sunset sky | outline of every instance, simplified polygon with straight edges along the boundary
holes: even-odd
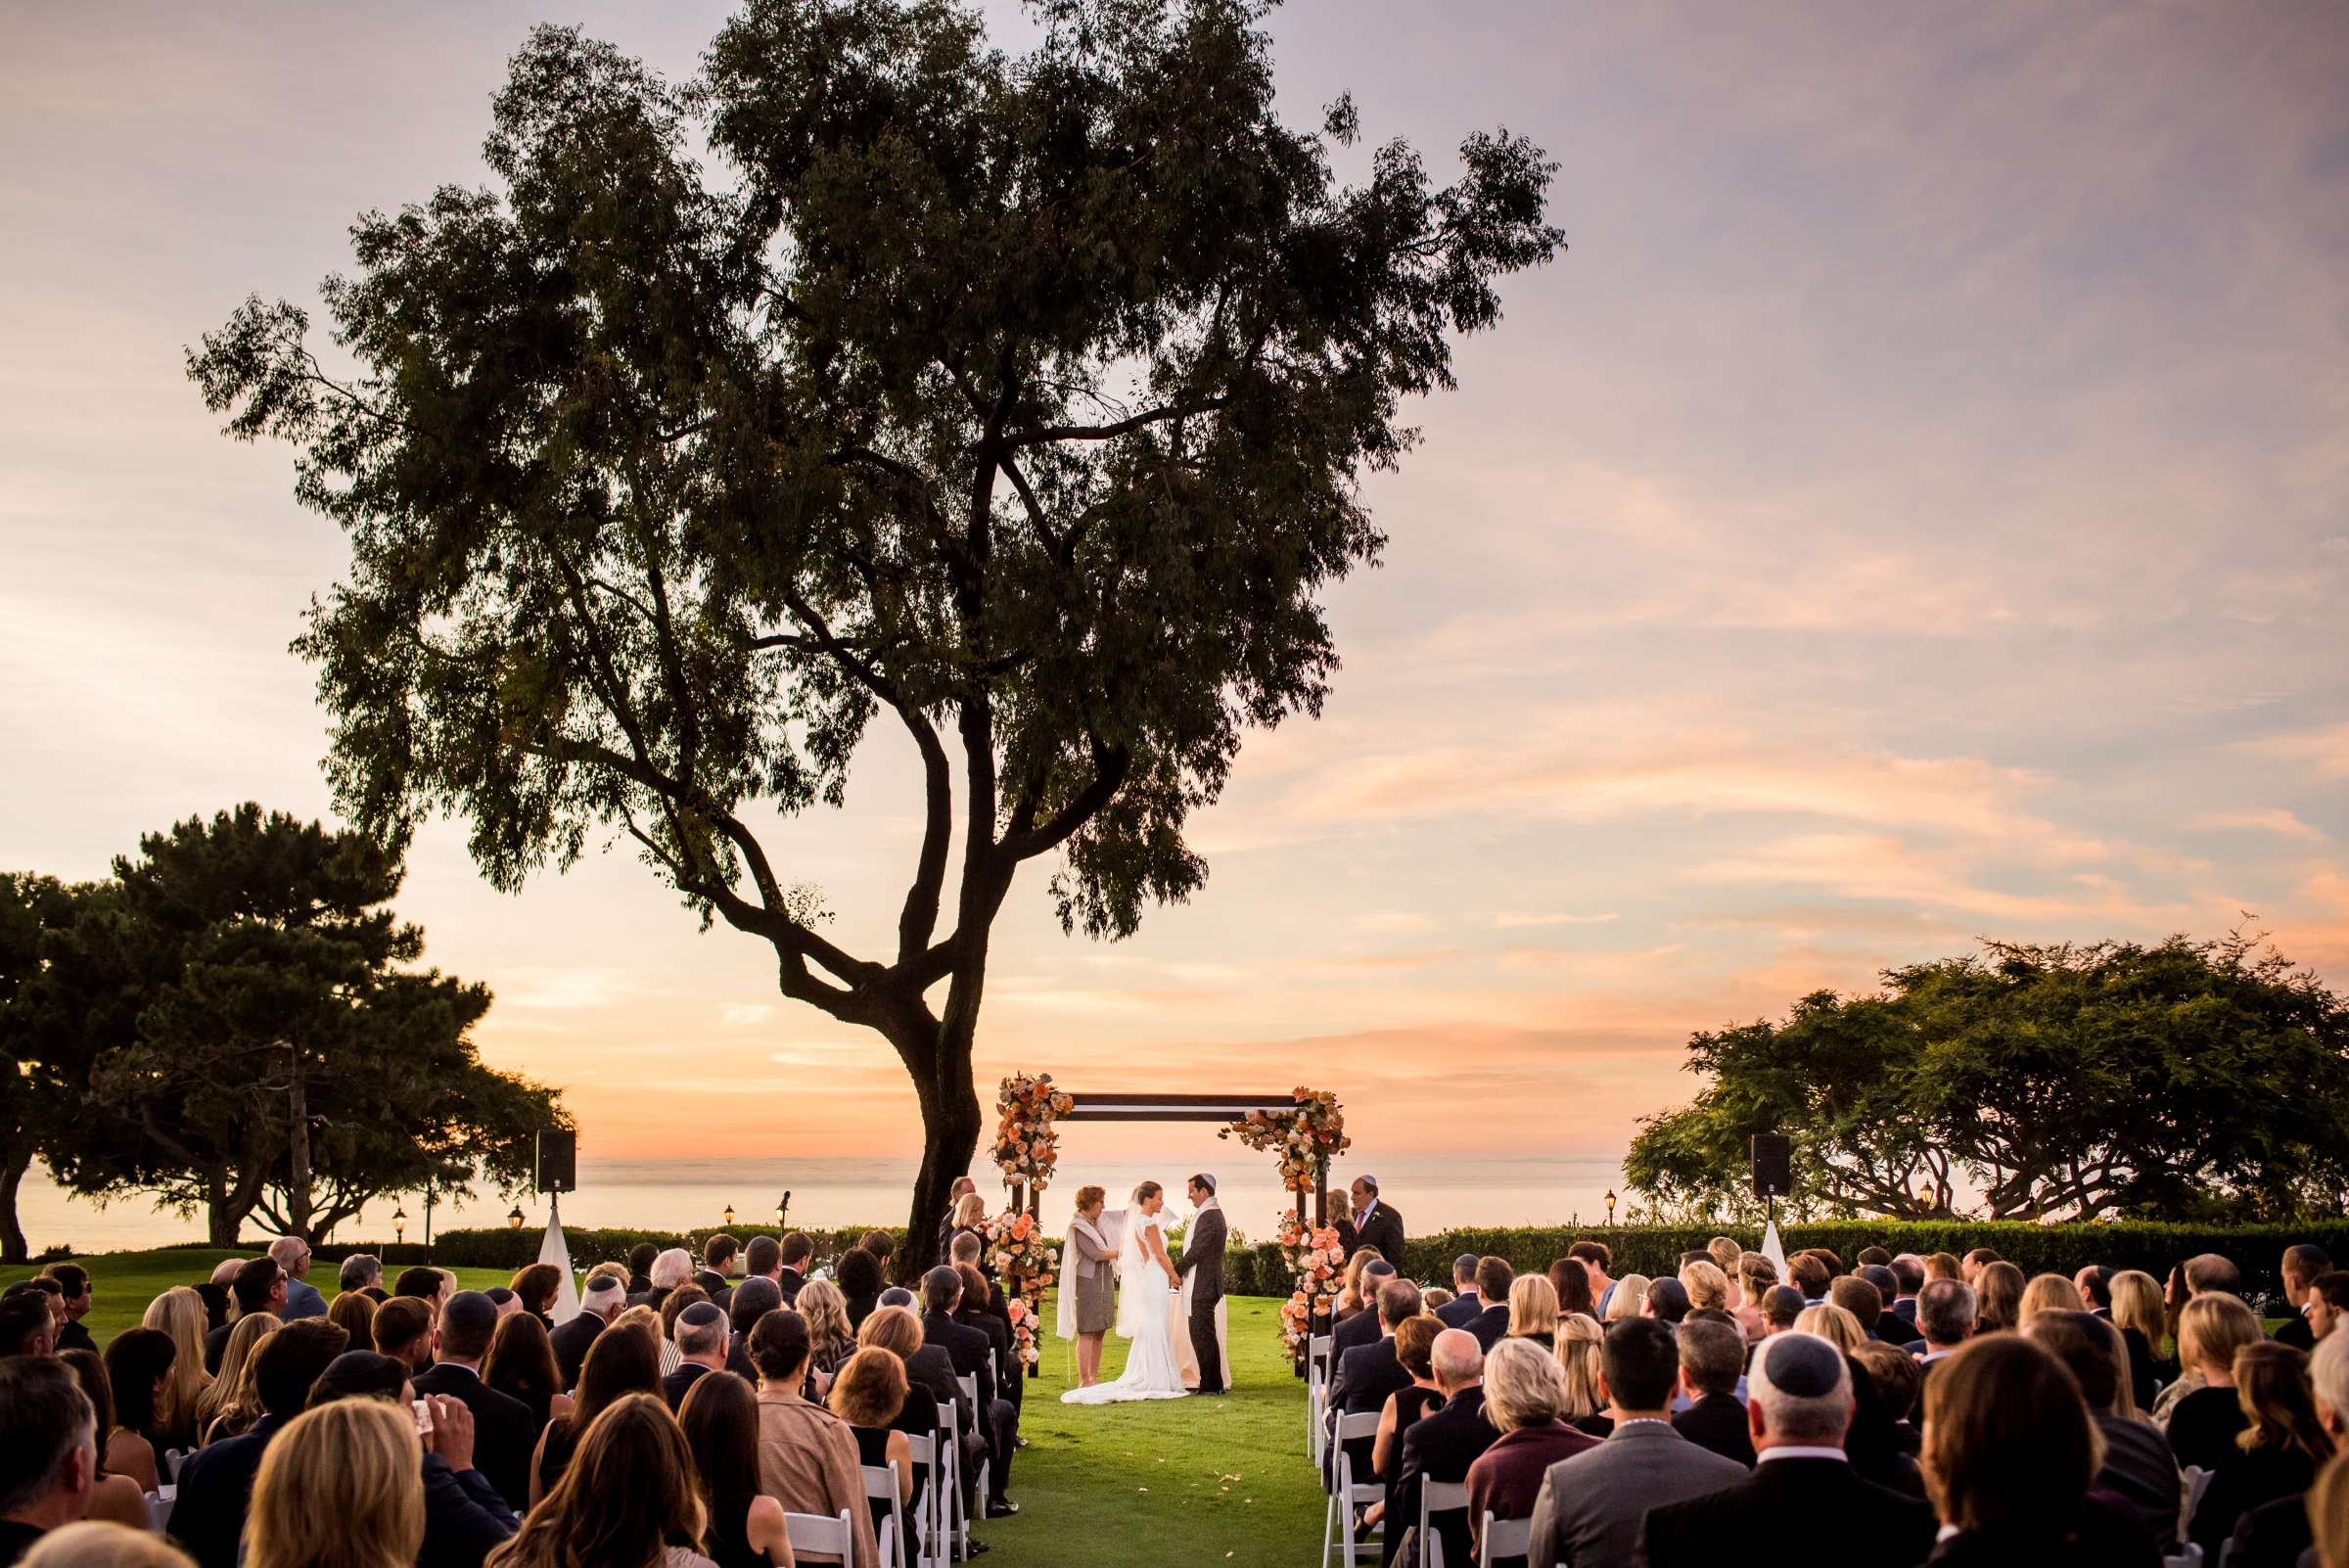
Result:
[[[1251,739],[1226,801],[1195,822],[1209,886],[1114,946],[1060,935],[1036,869],[1013,896],[996,938],[979,1071],[1048,1070],[1076,1088],[1335,1088],[1365,1154],[1527,1151],[1618,1158],[1638,1115],[1686,1096],[1686,1034],[1994,938],[2217,936],[2251,910],[2289,954],[2349,985],[2349,18],[2336,0],[2290,4],[1656,5],[1297,0],[1273,17],[1284,114],[1300,124],[1351,89],[1369,141],[1405,135],[1444,168],[1463,132],[1505,123],[1559,160],[1552,213],[1572,249],[1505,289],[1506,320],[1459,353],[1460,391],[1412,409],[1425,444],[1367,490],[1391,548],[1330,600],[1345,663],[1325,716]],[[346,561],[341,535],[291,501],[289,452],[224,440],[181,372],[180,351],[253,291],[311,302],[354,213],[485,179],[478,151],[505,58],[535,20],[573,22],[684,74],[725,7],[574,5],[20,7],[0,73],[0,865],[86,878],[167,820],[244,801],[323,814],[323,717],[287,640]],[[879,1042],[779,999],[762,945],[696,923],[624,853],[505,898],[485,887],[445,824],[422,837],[399,909],[428,930],[432,962],[495,989],[484,1054],[565,1086],[595,1155],[913,1152],[912,1093]],[[907,749],[876,725],[845,810],[772,826],[787,877],[823,886],[844,945],[879,949],[911,866],[916,802]],[[1007,43],[1028,27],[1015,6],[989,6]]]

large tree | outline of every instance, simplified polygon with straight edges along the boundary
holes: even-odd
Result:
[[[1886,970],[1880,995],[1804,997],[1783,1024],[1750,1023],[1692,1036],[1688,1068],[1710,1079],[1690,1105],[1644,1119],[1627,1160],[1627,1179],[1672,1206],[1750,1210],[1744,1189],[1750,1135],[1776,1129],[1795,1140],[1795,1212],[1917,1217],[1964,1210],[1997,1219],[2130,1217],[2187,1219],[2226,1212],[2275,1218],[2339,1213],[2349,1190],[2349,1009],[2314,976],[2239,931],[2220,941],[2076,945],[1987,944],[1980,953]]]
[[[142,1189],[184,1211],[203,1208],[212,1244],[232,1247],[247,1217],[257,1214],[278,1229],[317,1239],[378,1194],[431,1183],[460,1194],[481,1175],[508,1188],[526,1177],[532,1133],[566,1121],[550,1090],[482,1065],[469,1033],[490,1004],[486,990],[416,966],[423,936],[387,907],[401,882],[400,859],[364,834],[334,832],[249,805],[143,838],[140,855],[116,860],[115,882],[80,919],[49,936],[40,983],[47,1017],[88,1056],[86,1090],[67,1123],[51,1127],[41,1151],[64,1183],[94,1194]]]
[[[1548,259],[1560,239],[1543,215],[1553,164],[1509,134],[1469,136],[1455,183],[1437,185],[1407,145],[1379,147],[1360,185],[1334,179],[1328,149],[1356,138],[1356,110],[1340,100],[1314,135],[1280,122],[1260,0],[1042,0],[1036,48],[1016,60],[989,47],[976,9],[936,0],[752,0],[713,42],[698,80],[678,87],[577,31],[540,28],[514,59],[485,148],[492,188],[442,187],[422,204],[356,222],[356,271],[322,290],[348,374],[312,350],[303,310],[251,300],[189,362],[231,434],[299,445],[298,495],[348,531],[354,562],[299,639],[335,719],[330,773],[352,819],[395,838],[436,809],[466,819],[477,863],[499,888],[620,839],[697,910],[772,946],[782,994],[882,1036],[911,1075],[926,1131],[907,1263],[925,1263],[950,1180],[967,1169],[983,1123],[971,1067],[992,924],[1023,865],[1046,857],[1063,927],[1121,938],[1150,901],[1186,899],[1207,875],[1184,836],[1189,813],[1219,797],[1247,729],[1318,710],[1337,660],[1319,594],[1382,548],[1359,484],[1410,447],[1400,399],[1451,384],[1450,337],[1496,323],[1499,276]],[[861,949],[828,930],[829,910],[760,818],[844,803],[852,758],[876,716],[912,748],[924,788],[923,829],[891,941]]]
[[[46,968],[59,937],[85,917],[108,894],[100,885],[71,885],[35,873],[0,873],[0,1263],[23,1263],[29,1250],[16,1212],[22,1183],[33,1160],[60,1130],[71,1124],[86,1086],[94,1035],[87,1018],[67,1016],[59,989],[48,983]]]

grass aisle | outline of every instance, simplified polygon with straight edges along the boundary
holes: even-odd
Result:
[[[1304,1449],[1304,1392],[1282,1354],[1274,1300],[1232,1298],[1228,1331],[1235,1389],[1225,1396],[1101,1407],[1063,1407],[1058,1395],[1074,1381],[1070,1347],[1045,1336],[1039,1376],[1029,1384],[1021,1426],[1031,1445],[1018,1455],[1012,1492],[1024,1508],[1019,1518],[990,1523],[982,1533],[994,1548],[983,1564],[1010,1568],[1064,1568],[1092,1563],[1293,1568],[1312,1562],[1319,1546],[1322,1498]],[[1127,1346],[1113,1334],[1106,1342],[1103,1374],[1113,1379],[1123,1367]]]
[[[1313,1561],[1319,1545],[1322,1495],[1304,1452],[1303,1390],[1281,1353],[1274,1300],[1233,1297],[1228,1317],[1235,1389],[1225,1396],[1105,1407],[1063,1407],[1058,1394],[1073,1381],[1072,1351],[1046,1334],[1038,1377],[1029,1383],[1022,1425],[1031,1445],[1017,1456],[1012,1491],[1024,1508],[1019,1517],[986,1524],[976,1533],[993,1546],[981,1568],[1077,1568],[1081,1565],[1165,1565],[1169,1568],[1298,1568]],[[91,1271],[96,1299],[86,1324],[101,1343],[139,1319],[151,1298],[173,1285],[201,1281],[226,1253],[192,1249],[107,1255],[80,1260]],[[470,1289],[505,1283],[507,1270],[454,1269]],[[1105,1347],[1104,1376],[1115,1377],[1124,1365],[1127,1344],[1112,1334]],[[311,1280],[331,1299],[335,1284],[332,1270],[320,1265]],[[30,1275],[35,1269],[0,1269],[0,1286]]]

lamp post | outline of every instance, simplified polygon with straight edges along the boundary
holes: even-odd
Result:
[[[729,1229],[735,1224],[736,1213],[733,1207],[729,1202],[723,1210],[723,1222]]]
[[[778,1201],[775,1212],[775,1222],[778,1230],[786,1228],[788,1212],[792,1195],[788,1188]]]
[[[403,1207],[396,1207],[392,1219],[395,1234],[395,1242],[404,1240],[404,1230],[407,1220]]]
[[[1612,1227],[1614,1223],[1614,1214],[1618,1200],[1617,1195],[1611,1187],[1604,1193],[1602,1201],[1606,1210],[1608,1226]]]
[[[525,1220],[525,1216],[518,1204],[510,1211],[508,1217],[510,1227],[518,1232],[523,1226]]]

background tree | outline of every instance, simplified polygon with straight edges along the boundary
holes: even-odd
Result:
[[[67,885],[54,878],[30,873],[0,873],[0,1263],[25,1263],[29,1251],[16,1212],[21,1186],[32,1161],[71,1122],[88,1078],[88,1034],[59,1012],[59,992],[45,977],[58,934],[70,929],[105,893],[94,885]]]
[[[398,859],[363,834],[334,833],[250,805],[144,838],[139,858],[116,860],[116,892],[103,914],[57,938],[48,976],[59,1018],[85,1017],[89,1092],[47,1152],[60,1179],[85,1192],[151,1189],[183,1211],[203,1207],[213,1245],[234,1246],[245,1218],[258,1211],[277,1228],[316,1239],[375,1194],[432,1182],[460,1195],[479,1172],[508,1187],[528,1176],[527,1146],[538,1127],[566,1125],[550,1091],[482,1066],[468,1033],[490,1003],[485,990],[411,966],[422,952],[422,933],[385,908],[402,879]]]
[[[484,151],[496,189],[454,188],[354,227],[357,270],[322,290],[352,375],[332,373],[307,345],[303,311],[251,300],[189,362],[230,434],[298,444],[298,495],[347,530],[354,562],[299,639],[336,721],[330,769],[344,810],[394,840],[436,809],[467,820],[476,862],[499,888],[622,838],[695,909],[772,945],[782,993],[886,1038],[912,1078],[926,1131],[905,1266],[926,1264],[949,1181],[968,1169],[983,1122],[970,1066],[992,925],[1021,866],[1047,856],[1063,927],[1121,938],[1151,900],[1187,899],[1207,872],[1184,839],[1189,812],[1219,797],[1248,727],[1318,711],[1337,659],[1318,594],[1382,547],[1357,486],[1410,446],[1399,400],[1451,383],[1449,337],[1497,322],[1498,276],[1547,259],[1560,240],[1542,215],[1553,164],[1517,137],[1470,136],[1456,184],[1438,187],[1406,145],[1379,148],[1359,187],[1334,180],[1327,150],[1357,133],[1344,100],[1313,136],[1276,119],[1264,5],[1243,0],[1049,0],[1036,51],[1017,61],[988,47],[977,13],[940,0],[753,0],[713,43],[699,81],[680,89],[576,30],[538,29],[514,60]],[[891,941],[862,952],[828,933],[825,903],[756,822],[844,801],[852,756],[878,715],[920,760],[925,824]]]
[[[1987,944],[1981,953],[1886,970],[1882,996],[1844,998],[1823,992],[1802,999],[1782,1026],[1759,1022],[1692,1036],[1688,1068],[1711,1078],[1691,1105],[1643,1119],[1626,1163],[1627,1181],[1670,1204],[1750,1212],[1748,1138],[1774,1128],[1795,1139],[1795,1214],[1925,1216],[1948,1211],[1958,1176],[1973,1189],[1968,1208],[1992,1219],[2125,1217],[2185,1220],[2227,1212],[2263,1219],[2339,1213],[2349,1184],[2349,1010],[2317,978],[2240,930],[2215,943],[2175,937],[2157,945]]]

